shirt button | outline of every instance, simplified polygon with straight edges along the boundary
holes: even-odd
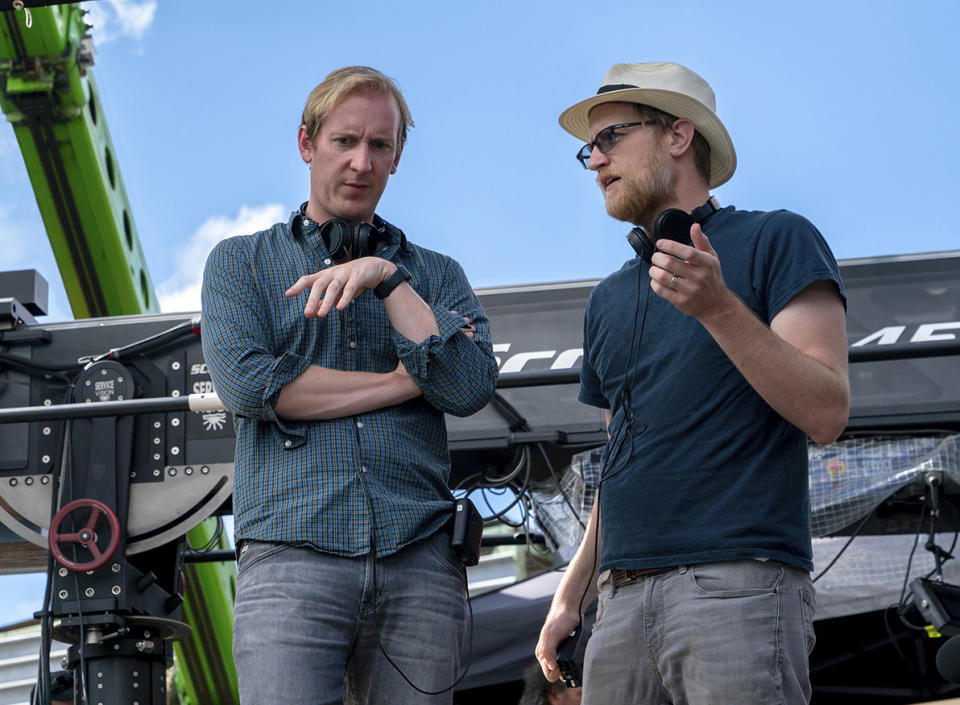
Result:
[[[323,260],[323,262],[324,264],[329,266],[331,263],[331,259],[329,258],[327,258]]]
[[[356,425],[358,429],[359,428],[362,429],[364,425],[363,422],[359,422],[359,420]]]
[[[291,440],[287,440],[284,442],[284,446],[288,448],[291,447],[292,447],[293,443]]]
[[[360,469],[361,469],[362,472],[366,473],[368,470],[366,466],[364,465],[362,465]]]
[[[353,340],[349,341],[349,346],[351,349],[355,349],[357,346],[357,345],[356,341],[351,341]]]
[[[310,224],[310,220],[307,218],[303,218],[302,222],[303,226],[309,226]]]

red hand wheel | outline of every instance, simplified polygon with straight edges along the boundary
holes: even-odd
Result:
[[[70,502],[59,510],[51,521],[48,539],[50,549],[57,561],[63,566],[75,572],[82,572],[94,570],[102,566],[112,557],[118,546],[120,534],[119,522],[114,512],[102,502],[92,499],[78,499]],[[60,533],[60,526],[66,517],[76,511],[85,508],[90,508],[90,516],[84,527],[72,533]],[[64,554],[61,544],[80,544],[93,556],[93,560],[83,563],[70,560]],[[109,524],[110,533],[108,545],[102,552],[97,543],[96,525],[102,514]]]

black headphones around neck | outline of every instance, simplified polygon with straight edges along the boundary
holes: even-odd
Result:
[[[375,214],[372,222],[361,221],[352,226],[348,221],[338,218],[330,219],[318,225],[320,234],[326,245],[329,254],[334,260],[355,259],[373,255],[381,243],[389,242],[389,235],[386,222]],[[298,216],[293,220],[293,230],[296,235],[302,235],[306,213],[306,202],[300,208]]]
[[[336,260],[347,259],[356,259],[373,255],[381,243],[389,240],[384,221],[375,215],[373,223],[361,221],[352,226],[347,221],[338,218],[327,220],[319,226],[320,235],[324,240],[331,257]]]
[[[695,223],[701,223],[720,209],[720,202],[712,195],[706,202],[689,213],[680,209],[674,208],[666,209],[658,215],[653,224],[653,238],[649,236],[646,229],[641,225],[634,227],[626,236],[628,242],[640,258],[648,263],[656,249],[655,243],[660,239],[667,239],[686,244],[690,240],[689,235],[691,226]]]

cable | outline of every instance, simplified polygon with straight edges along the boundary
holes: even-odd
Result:
[[[472,606],[469,596],[469,588],[466,570],[464,566],[463,577],[464,593],[470,616],[468,624],[469,638],[467,654],[465,661],[466,665],[460,674],[449,687],[436,691],[428,691],[420,688],[414,684],[386,652],[380,640],[376,604],[376,567],[377,563],[375,515],[372,498],[368,492],[366,480],[361,474],[361,483],[371,517],[370,540],[372,598],[371,602],[373,617],[374,632],[379,650],[387,661],[408,684],[421,694],[430,695],[438,695],[450,691],[458,685],[468,673],[472,659],[474,633],[473,624],[474,620]]]
[[[843,554],[859,534],[873,514],[872,511],[866,515],[839,551],[829,563],[817,576],[812,579],[812,583],[815,583],[826,574]]]
[[[45,366],[23,359],[18,356],[5,353],[0,353],[0,363],[5,363],[8,367],[22,371],[34,376],[41,376],[47,380],[56,380],[65,385],[70,384],[70,378],[59,373],[81,368],[79,365],[69,366]]]
[[[209,540],[200,548],[193,547],[190,543],[188,534],[185,536],[187,548],[184,555],[197,555],[209,552],[219,545],[224,532],[224,525],[221,515],[216,517],[216,526],[213,534]]]
[[[949,549],[943,558],[944,563],[945,562],[954,558],[953,553],[958,541],[958,536],[960,536],[960,528],[954,534],[953,540]],[[922,577],[929,579],[937,570],[936,566],[931,570]]]
[[[638,356],[645,325],[646,314],[649,307],[651,286],[646,286],[645,298],[641,316],[639,289],[642,283],[642,275],[643,269],[641,260],[638,275],[638,293],[636,301],[631,339],[631,349],[626,362],[624,372],[625,381],[620,393],[614,403],[614,408],[618,405],[624,409],[625,421],[618,426],[616,440],[612,437],[609,442],[614,443],[612,450],[607,453],[607,459],[606,468],[614,467],[615,461],[619,458],[626,439],[630,438],[632,447],[633,415],[632,388],[636,381],[636,369],[639,362],[632,364],[635,351]],[[627,466],[628,461],[618,468],[608,473],[602,471],[599,484],[616,475]],[[611,422],[612,422],[615,409],[611,411]],[[640,317],[639,332],[637,322]]]
[[[561,478],[555,470],[541,442],[538,442],[536,445],[542,456],[552,476],[556,482],[559,492],[565,503],[583,530],[586,531],[586,526],[582,520],[579,513],[574,507],[564,490],[562,485]],[[586,491],[586,478],[584,478],[584,491]]]
[[[919,631],[925,631],[925,625],[916,625],[907,620],[905,612],[906,608],[906,604],[905,600],[912,562],[919,540],[920,532],[921,532],[926,511],[926,504],[921,509],[920,519],[911,550],[909,555],[897,608],[897,613],[900,620],[904,625],[911,629]]]
[[[883,612],[883,619],[886,632],[889,640],[900,658],[913,670],[920,673],[917,664],[908,659],[901,649],[897,640],[890,626],[888,615],[890,609],[895,608],[897,605],[889,605]]]
[[[48,553],[46,580],[40,621],[41,625],[41,644],[38,668],[38,686],[35,690],[36,699],[39,705],[50,705],[51,696],[50,689],[50,675],[49,654],[52,643],[51,624],[52,592],[55,563],[52,551]],[[57,466],[60,471],[52,473],[50,518],[54,517],[59,508],[59,496],[63,478],[67,465],[67,453],[71,423],[68,419],[64,425],[64,429]],[[75,389],[73,381],[64,392],[64,403],[68,403],[72,400]]]

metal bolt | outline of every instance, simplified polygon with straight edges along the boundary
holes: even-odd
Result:
[[[124,396],[122,395],[118,395],[117,399],[120,400],[124,400]]]
[[[154,477],[158,477],[161,475],[161,471],[158,469],[154,469],[153,471],[153,475]]]
[[[118,563],[114,563],[111,567],[112,572],[116,573],[120,573],[121,567]]]
[[[68,571],[65,567],[61,567],[58,571],[58,575],[61,577],[67,577],[68,573]]]
[[[17,479],[15,478],[11,478],[9,482],[9,483],[11,487],[15,487],[18,483]]]
[[[188,476],[192,475],[194,471],[193,468],[188,466],[184,469],[184,473]]]
[[[171,421],[171,425],[174,427],[178,427],[180,424],[180,419],[176,417],[174,417]]]
[[[161,439],[158,437],[154,437],[153,439],[153,443],[154,445],[158,445],[161,443]]]
[[[109,372],[105,369],[101,369],[101,374],[102,376],[106,376],[108,373]]]
[[[153,425],[154,427],[154,428],[158,429],[161,428],[161,424],[162,425],[160,421],[155,421]]]
[[[41,477],[41,484],[45,485],[49,483],[49,477],[45,475]]]
[[[64,656],[61,660],[61,668],[66,669],[68,665],[68,660],[66,656]]]
[[[136,477],[136,472],[131,471],[130,474],[130,478],[133,479]]]
[[[171,391],[171,396],[175,397],[179,397],[181,393],[180,390],[175,389]]]
[[[175,456],[179,454],[180,450],[178,446],[174,446],[170,448],[170,454]]]
[[[118,376],[117,381],[121,383],[125,380],[123,378],[122,376]]]
[[[65,590],[61,590],[58,594],[59,598],[62,600],[67,599],[69,593]]]
[[[112,594],[116,596],[120,595],[121,591],[121,589],[118,585],[114,585],[111,590]]]
[[[118,644],[114,644],[113,648],[115,651],[119,651],[120,649],[120,645]]]
[[[25,483],[27,486],[31,486],[32,485],[34,481],[32,477],[29,477],[25,478]]]
[[[49,406],[52,404],[52,400],[50,399],[44,399],[43,401],[43,405],[45,406]]]
[[[175,370],[179,370],[181,366],[179,362],[177,361],[173,361],[171,365],[171,368]]]
[[[85,386],[89,386],[91,385],[91,381],[89,379],[85,381]]]
[[[177,469],[174,467],[169,467],[168,470],[168,475],[171,477],[175,477],[177,473]]]
[[[52,431],[51,427],[45,425],[42,429],[42,434],[46,436],[50,435]]]
[[[205,465],[201,467],[201,473],[205,475],[209,473],[209,471],[210,471],[208,466]]]
[[[41,458],[42,463],[47,464],[49,463],[51,459],[49,455],[43,455]]]
[[[95,592],[93,587],[88,587],[84,592],[85,596],[89,598],[90,597],[94,596]]]

